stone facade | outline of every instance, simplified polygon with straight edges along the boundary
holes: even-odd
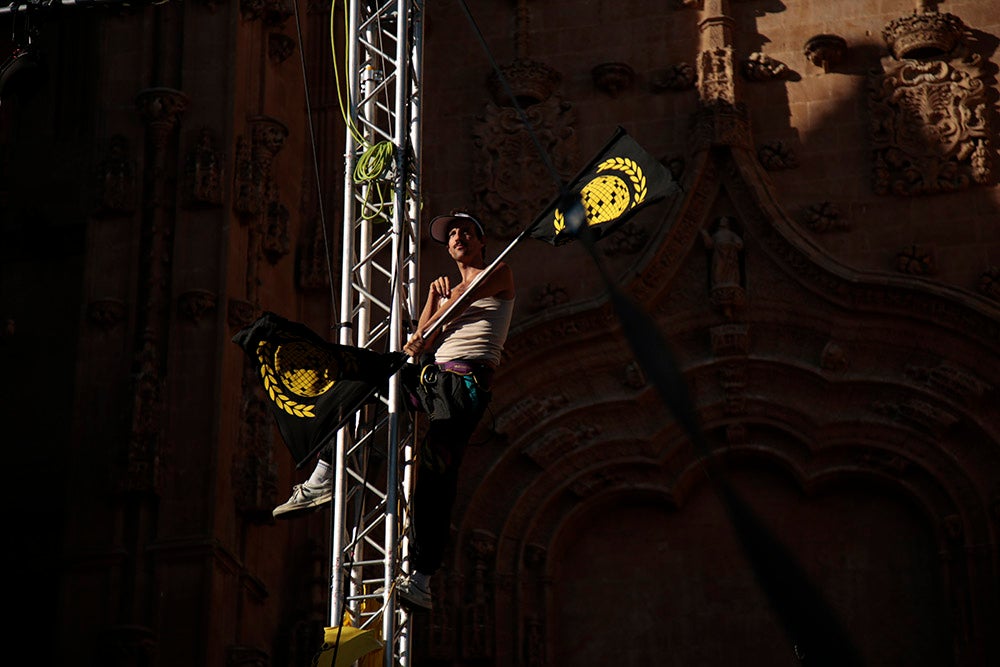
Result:
[[[620,124],[674,173],[683,193],[650,208],[598,246],[608,271],[669,339],[720,470],[797,559],[870,664],[979,666],[1000,660],[995,628],[1000,622],[1000,353],[1000,186],[997,179],[1000,14],[991,0],[772,1],[729,0],[490,2],[472,7],[486,38],[563,179],[569,179]],[[2,396],[14,465],[15,525],[25,618],[47,621],[24,629],[32,645],[53,645],[58,660],[107,665],[307,665],[322,640],[327,593],[327,513],[275,525],[269,511],[298,479],[231,334],[266,308],[324,331],[333,321],[297,50],[306,58],[330,239],[337,238],[344,133],[329,63],[328,5],[299,2],[305,42],[299,45],[289,4],[198,2],[71,16],[68,9],[35,26],[51,67],[39,90],[4,98],[0,111],[0,350],[10,375]],[[812,664],[777,624],[706,477],[707,466],[636,364],[599,279],[581,248],[528,241],[511,254],[519,298],[491,413],[464,462],[451,551],[435,586],[435,611],[414,621],[414,664],[483,666]],[[427,2],[423,94],[424,212],[467,207],[484,216],[495,253],[551,194],[545,170],[461,11]],[[428,242],[422,270],[426,277],[449,268]]]

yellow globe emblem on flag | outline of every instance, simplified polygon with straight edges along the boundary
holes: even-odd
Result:
[[[581,188],[580,197],[586,213],[587,225],[592,226],[613,222],[629,210],[643,202],[648,193],[646,179],[639,164],[629,158],[613,157],[602,162],[595,171],[596,175]],[[557,207],[554,212],[553,227],[557,233],[565,230],[566,226],[564,215]]]
[[[298,401],[288,394],[307,399],[321,395],[331,388],[338,375],[338,365],[336,357],[305,343],[296,341],[274,346],[266,341],[259,341],[257,355],[260,365],[260,372],[265,390],[276,405],[290,415],[301,418],[315,418],[315,405]]]
[[[296,341],[279,346],[274,355],[275,370],[282,383],[293,393],[302,397],[312,398],[323,394],[332,386],[337,375],[337,361],[334,356],[303,342]]]
[[[605,175],[594,179],[587,183],[581,191],[580,195],[586,214],[588,225],[594,225],[614,220],[628,209],[631,197],[628,185],[619,177],[615,175]]]

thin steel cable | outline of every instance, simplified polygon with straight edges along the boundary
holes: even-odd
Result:
[[[317,198],[324,247],[324,251],[331,302],[332,313],[339,313],[334,286],[331,254],[331,250],[327,233],[323,191],[317,153],[317,145],[312,115],[312,111],[300,20],[297,0],[291,2],[294,10],[295,22],[303,81],[303,87],[305,100],[312,161],[314,174],[316,182]]]
[[[546,151],[539,140],[527,116],[515,97],[509,85],[493,55],[479,27],[465,1],[466,0],[458,0],[476,35],[487,57],[505,92],[518,114],[520,119],[534,144],[546,168],[560,192],[564,191],[566,187]]]

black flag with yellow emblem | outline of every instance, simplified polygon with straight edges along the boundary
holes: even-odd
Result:
[[[648,153],[622,128],[618,127],[615,134],[605,147],[594,157],[569,186],[570,192],[578,194],[586,215],[586,222],[594,238],[600,238],[613,231],[644,207],[680,190],[667,169]],[[529,234],[533,238],[560,245],[575,238],[565,219],[565,211],[559,210],[563,197],[552,202],[532,224]]]
[[[298,466],[303,465],[324,446],[330,437],[340,429],[406,360],[406,355],[399,353],[382,354],[360,348],[329,343],[304,325],[268,312],[234,336],[233,341],[242,347],[261,380],[265,394],[282,436]]]

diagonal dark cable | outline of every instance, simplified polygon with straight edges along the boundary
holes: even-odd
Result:
[[[555,184],[560,191],[564,190],[565,186],[549,155],[540,142],[526,114],[520,105],[495,59],[478,25],[464,0],[458,0],[482,47],[507,96],[516,110],[544,164]]]
[[[317,153],[315,132],[314,127],[307,74],[298,6],[297,2],[293,0],[292,5],[294,10],[295,22],[303,81],[303,85],[313,168],[316,184],[317,199],[323,239],[325,260],[332,307],[333,313],[339,313],[336,300],[332,268],[331,251],[327,233],[323,191]]]
[[[695,446],[705,464],[705,473],[725,509],[746,557],[767,599],[796,650],[802,649],[808,665],[826,667],[860,667],[864,661],[839,619],[793,555],[767,527],[727,480],[710,449],[699,423],[690,392],[669,346],[651,317],[617,287],[598,256],[591,231],[584,225],[578,236],[590,255],[610,296],[611,302],[638,363]]]

